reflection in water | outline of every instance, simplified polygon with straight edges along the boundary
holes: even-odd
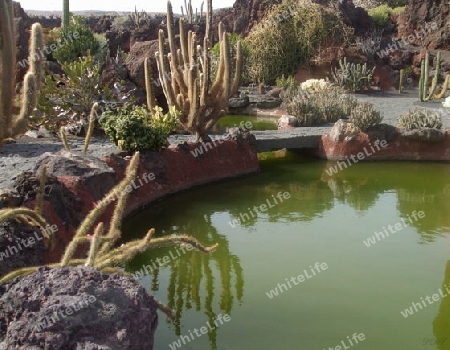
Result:
[[[444,164],[432,163],[426,165],[406,162],[400,164],[398,171],[393,172],[391,167],[384,167],[384,163],[368,163],[355,165],[330,176],[324,171],[334,164],[328,161],[323,170],[321,178],[328,186],[338,200],[349,205],[357,211],[366,211],[376,204],[380,195],[384,193],[396,193],[397,207],[401,217],[406,220],[413,211],[425,213],[425,217],[419,220],[413,221],[410,225],[415,227],[421,236],[422,242],[432,242],[436,236],[450,231],[450,216],[446,213],[450,212],[450,194],[448,180],[450,173],[450,168]]]
[[[189,214],[191,220],[185,220],[186,224],[175,227],[176,233],[188,233],[197,239],[206,246],[218,243],[220,247],[213,253],[208,255],[193,251],[187,253],[181,258],[171,260],[167,267],[170,271],[167,292],[167,303],[175,312],[174,326],[176,335],[182,335],[181,325],[184,312],[193,308],[197,311],[203,311],[212,327],[208,332],[210,349],[217,349],[217,330],[214,326],[214,321],[219,313],[231,315],[235,299],[241,303],[244,293],[244,284],[243,271],[238,257],[230,253],[228,240],[222,235],[218,234],[212,224],[209,216],[205,215],[201,218],[199,213],[196,218]],[[135,260],[127,267],[127,271],[139,270],[142,266],[158,258],[162,259],[164,255],[168,255],[168,250],[159,250],[155,252],[148,252],[138,258],[139,263]],[[159,291],[159,277],[160,269],[152,269],[150,274],[151,278],[151,291]],[[218,305],[220,312],[215,312],[216,299],[214,294],[220,290]],[[165,235],[171,226],[159,223],[158,227],[164,228]],[[182,216],[183,207],[171,208]],[[215,282],[217,272],[220,285]]]
[[[433,333],[435,337],[436,345],[439,350],[450,350],[450,295],[447,296],[441,299],[441,302],[438,315],[436,317],[433,323]],[[442,292],[448,294],[445,288],[450,289],[450,261],[448,261],[446,267],[443,285],[441,288]]]
[[[414,211],[425,211],[425,218],[411,222],[424,242],[433,240],[436,236],[450,231],[450,216],[446,215],[448,211],[450,192],[448,182],[450,167],[444,164],[430,163],[426,165],[406,162],[399,164],[398,168],[389,163],[366,163],[356,164],[331,176],[324,171],[330,167],[330,162],[310,161],[290,154],[286,159],[269,159],[262,162],[262,172],[256,176],[206,187],[180,194],[166,201],[151,206],[144,212],[127,221],[128,232],[133,232],[136,237],[142,236],[150,226],[155,227],[160,235],[181,234],[190,234],[206,246],[219,242],[219,249],[209,256],[193,251],[178,259],[171,260],[164,269],[156,269],[151,272],[151,290],[160,291],[159,277],[167,272],[167,303],[176,312],[175,334],[182,335],[183,318],[188,310],[202,311],[211,325],[220,313],[231,314],[237,302],[242,303],[244,292],[243,270],[239,259],[230,249],[229,238],[233,232],[247,233],[257,228],[261,221],[272,223],[297,222],[310,222],[339,205],[347,205],[364,215],[381,200],[392,199],[400,217],[406,218]],[[289,192],[291,198],[241,223],[239,231],[231,227],[227,221],[239,218],[242,213],[248,213],[250,208],[263,204],[279,192]],[[434,323],[434,330],[437,340],[448,337],[439,350],[450,350],[450,322],[447,317],[450,311],[450,296],[442,300],[441,309]],[[168,254],[170,247],[154,251],[149,251],[135,258],[127,267],[127,271],[133,272],[152,261]],[[208,333],[210,349],[217,349],[217,329]],[[450,267],[447,266],[445,283],[450,285]]]

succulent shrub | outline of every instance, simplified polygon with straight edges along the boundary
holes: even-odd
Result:
[[[397,7],[393,8],[392,13],[393,16],[399,16],[403,11],[404,13],[405,7],[406,6],[400,6],[402,7]]]
[[[113,98],[111,93],[107,90],[102,90],[100,84],[100,80],[101,67],[92,56],[87,56],[72,62],[61,65],[65,75],[47,75],[42,85],[41,92],[38,99],[37,108],[30,119],[32,127],[43,126],[48,130],[59,130],[62,125],[88,117],[93,103],[99,101],[104,97]]]
[[[413,130],[411,129],[432,128],[441,129],[443,125],[441,115],[434,111],[424,108],[416,108],[409,110],[408,114],[404,115],[399,118],[398,125],[399,127],[408,129]]]
[[[281,76],[276,79],[276,86],[279,87],[280,87],[286,90],[292,87],[294,87],[298,85],[298,84],[294,76],[293,75],[285,77],[285,76],[283,73]]]
[[[50,32],[46,45],[51,49],[50,60],[54,59],[61,64],[77,61],[79,58],[90,55],[94,56],[98,55],[105,46],[105,39],[95,35],[95,34],[86,24],[85,18],[77,17],[75,16],[69,26],[61,28],[56,28]]]
[[[301,87],[291,88],[283,92],[281,96],[285,107],[288,113],[297,117],[300,126],[309,126],[326,122],[333,123],[340,119],[348,118],[352,110],[357,104],[355,97],[345,94],[344,90],[338,87],[331,86],[326,90],[320,90],[315,93],[310,94],[301,89]]]
[[[372,81],[375,67],[368,69],[366,63],[362,65],[351,62],[347,62],[346,56],[343,59],[339,60],[339,67],[337,67],[332,71],[332,75],[334,80],[336,84],[345,89],[352,92],[358,92],[367,89]]]
[[[345,35],[345,24],[336,12],[308,1],[287,0],[277,5],[266,15],[266,19],[255,25],[245,40],[249,50],[249,56],[245,66],[250,79],[254,83],[264,82],[268,83],[275,82],[276,78],[284,74],[289,76],[295,72],[300,65],[309,63],[311,58],[318,53],[320,46],[325,42],[343,44]]]
[[[382,27],[386,25],[388,20],[393,13],[393,9],[387,5],[383,4],[379,6],[369,10],[368,13],[369,15],[377,26]]]
[[[376,126],[382,122],[383,118],[380,113],[380,112],[375,109],[372,103],[368,102],[359,103],[352,109],[349,120],[352,123],[362,131],[365,131],[372,127]]]
[[[150,115],[148,111],[145,107],[128,104],[123,105],[125,106],[119,108],[117,113],[112,111],[104,112],[100,119],[100,123],[105,132],[118,147],[129,152],[148,150],[158,150],[163,146],[167,144],[167,139],[170,134],[176,128],[178,114],[174,107],[170,109],[169,113],[164,115],[159,107],[155,108],[154,114]]]
[[[319,92],[330,89],[331,88],[331,84],[327,81],[323,79],[309,79],[304,82],[300,84],[300,88],[304,91],[311,94]]]

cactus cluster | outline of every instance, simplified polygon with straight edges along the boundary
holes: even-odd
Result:
[[[324,90],[320,90],[311,94],[305,91],[300,87],[293,87],[283,91],[281,96],[287,113],[296,117],[300,126],[308,126],[326,122],[333,123],[340,119],[346,118],[350,115],[351,111],[357,104],[356,98],[349,94],[345,94],[341,87],[331,86]]]
[[[450,75],[447,73],[441,92],[437,92],[437,87],[440,70],[441,56],[441,52],[437,52],[436,58],[435,71],[434,76],[431,82],[431,86],[429,86],[429,53],[430,52],[426,51],[425,56],[421,63],[421,72],[419,84],[419,93],[420,101],[425,102],[429,101],[435,98],[443,98],[449,86],[450,82]]]
[[[150,19],[150,17],[147,12],[143,10],[139,12],[136,7],[135,5],[135,9],[134,13],[128,15],[129,20],[132,24],[134,28],[138,28],[142,25],[144,25],[148,23]]]
[[[181,8],[182,16],[186,19],[187,23],[192,24],[196,24],[200,23],[201,19],[203,16],[203,11],[204,3],[203,1],[200,7],[200,11],[199,13],[197,8],[196,8],[194,13],[191,0],[187,0],[189,1],[187,3],[186,0],[184,0],[184,5],[185,3],[184,9],[181,5]],[[185,8],[186,10],[186,14],[185,16],[184,10]]]
[[[375,126],[381,123],[383,119],[379,111],[375,110],[373,104],[365,101],[357,104],[352,110],[350,116],[349,121],[352,123],[362,131],[366,131],[370,128]]]
[[[237,43],[237,53],[235,74],[232,78],[232,61],[228,36],[222,23],[219,24],[220,58],[216,76],[212,82],[210,75],[211,67],[210,42],[211,38],[212,8],[212,0],[207,0],[207,16],[206,31],[203,46],[197,45],[197,35],[190,30],[186,35],[183,18],[179,20],[180,34],[180,50],[175,46],[174,21],[171,3],[167,4],[167,28],[169,48],[169,53],[165,55],[165,39],[163,30],[159,30],[159,51],[155,54],[161,83],[169,106],[174,107],[181,113],[179,119],[181,126],[186,130],[197,135],[197,140],[207,138],[206,132],[214,126],[220,117],[225,114],[229,98],[237,92],[242,70],[242,48],[240,42]],[[155,101],[153,97],[150,67],[147,60],[146,71],[147,102],[149,110],[155,110]]]
[[[16,48],[16,38],[14,18],[12,0],[0,0],[0,102],[0,143],[6,139],[17,135],[26,131],[28,124],[28,119],[35,108],[41,80],[43,75],[43,67],[44,61],[43,50],[44,46],[42,29],[41,25],[37,23],[33,24],[31,32],[31,42],[29,62],[29,69],[24,78],[23,87],[23,95],[21,102],[20,111],[18,115],[14,116],[15,86]]]
[[[398,125],[401,128],[412,130],[416,129],[429,128],[441,129],[443,125],[441,115],[435,111],[424,108],[419,108],[418,107],[409,110],[408,114],[404,115],[399,118]]]
[[[369,69],[368,70],[366,62],[362,65],[348,62],[346,57],[342,58],[344,59],[339,60],[339,68],[336,67],[332,72],[333,79],[338,85],[350,91],[355,92],[362,91],[369,87],[372,80],[375,68]]]

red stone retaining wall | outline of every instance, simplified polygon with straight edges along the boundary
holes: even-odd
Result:
[[[387,143],[387,147],[384,148],[380,146],[377,148],[369,139],[367,134],[361,132],[357,139],[352,141],[340,141],[338,142],[331,140],[328,134],[323,135],[321,144],[318,150],[313,151],[314,155],[331,160],[342,160],[348,158],[353,154],[355,158],[360,151],[364,153],[364,161],[379,160],[398,160],[443,161],[450,161],[450,136],[448,131],[446,131],[443,141],[436,143],[412,140],[403,136],[399,136]],[[367,155],[369,153],[373,154]]]
[[[256,151],[245,141],[222,140],[220,144],[216,142],[214,147],[197,158],[191,152],[201,144],[184,144],[179,148],[173,147],[157,152],[141,153],[140,163],[135,183],[135,187],[129,196],[124,217],[140,209],[153,201],[168,195],[197,186],[254,173],[259,172],[259,165]],[[53,250],[47,253],[47,263],[59,262],[65,248],[72,238],[76,229],[63,223],[51,206],[45,203],[44,208],[44,215],[52,224],[56,224],[58,228]],[[76,177],[64,176],[57,179],[84,202],[83,216],[95,207],[97,200],[78,182]],[[129,159],[123,159],[126,153],[110,155],[104,161],[117,172],[117,183],[124,177],[124,173],[129,163]],[[109,223],[114,206],[110,205],[102,217],[105,223]],[[148,181],[144,179],[144,174],[147,174]]]

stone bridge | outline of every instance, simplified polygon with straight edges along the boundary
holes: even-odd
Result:
[[[318,148],[322,136],[330,131],[333,125],[334,124],[328,124],[330,125],[315,127],[299,127],[294,129],[288,130],[254,131],[251,132],[256,136],[258,153],[279,150],[285,148],[291,150],[310,149],[314,149]]]

